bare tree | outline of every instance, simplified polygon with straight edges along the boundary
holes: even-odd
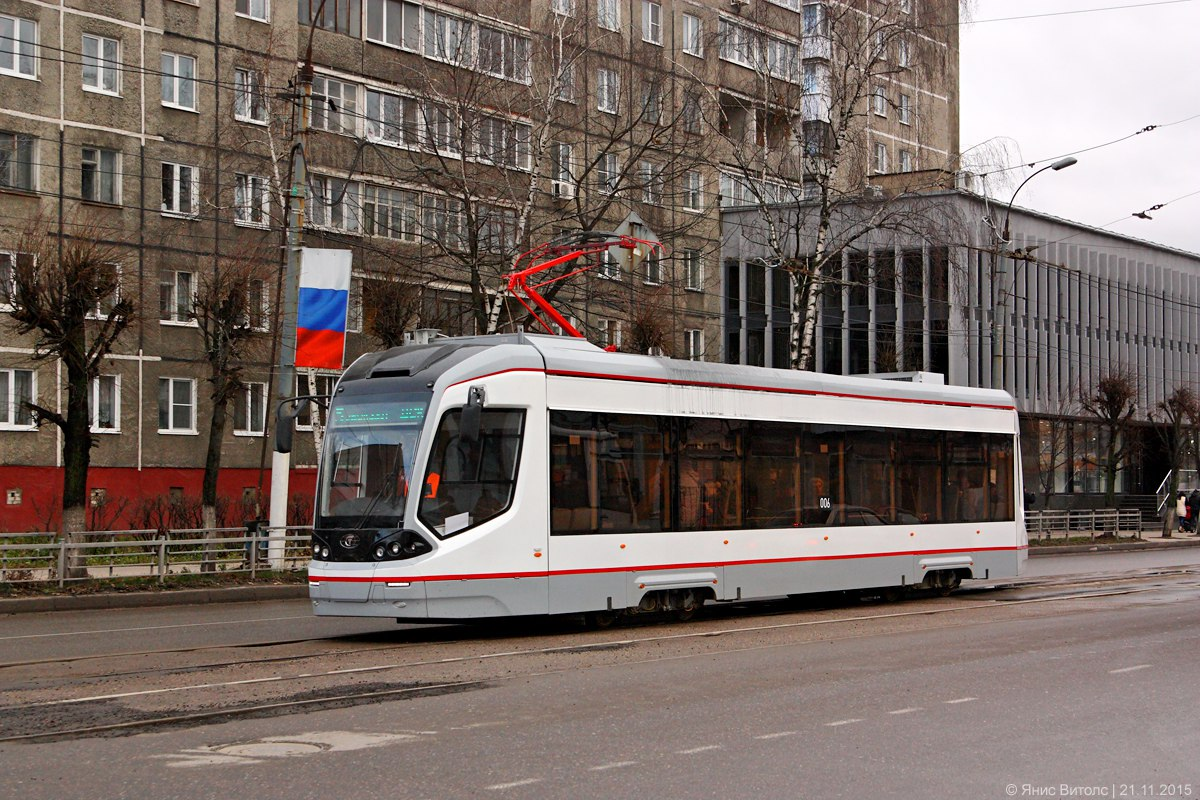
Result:
[[[1133,435],[1133,422],[1138,394],[1136,380],[1132,371],[1119,370],[1103,375],[1093,387],[1085,387],[1080,393],[1079,406],[1085,414],[1097,420],[1103,434],[1102,440],[1103,454],[1096,462],[1104,474],[1106,506],[1115,508],[1116,482],[1119,471],[1137,448],[1137,443]]]
[[[221,257],[213,271],[199,277],[192,312],[201,336],[203,357],[209,368],[210,397],[212,406],[201,498],[204,529],[217,528],[217,485],[230,403],[244,395],[247,415],[256,415],[253,397],[248,396],[243,374],[247,361],[259,353],[270,327],[268,297],[270,278],[274,273],[265,247],[262,253],[251,251],[234,256]],[[262,417],[265,423],[267,397],[259,395]],[[203,566],[207,572],[215,567],[207,560]]]
[[[1168,457],[1170,469],[1170,482],[1163,522],[1162,536],[1169,539],[1177,524],[1174,500],[1179,487],[1179,472],[1190,444],[1190,435],[1194,420],[1200,417],[1200,400],[1188,386],[1177,386],[1149,415],[1150,421],[1154,423]]]
[[[34,334],[34,360],[59,360],[65,369],[66,407],[62,413],[53,410],[54,403],[29,402],[38,422],[49,421],[61,430],[64,472],[62,502],[62,533],[70,540],[85,529],[88,498],[86,486],[94,437],[90,428],[90,390],[104,360],[133,319],[136,310],[128,290],[122,292],[124,251],[119,246],[100,237],[100,228],[88,220],[74,227],[74,235],[61,235],[52,219],[36,218],[10,249],[17,253],[7,300],[12,309],[8,318],[19,335]],[[79,561],[68,566],[73,575],[83,568]]]
[[[805,6],[803,38],[823,50],[821,59],[801,59],[800,47],[770,34],[770,30],[723,19],[717,43],[727,58],[753,68],[754,79],[736,94],[727,90],[713,100],[720,104],[717,132],[729,144],[723,151],[722,197],[726,204],[751,206],[760,212],[755,236],[766,249],[771,266],[786,271],[792,280],[790,358],[793,369],[813,366],[819,294],[828,286],[838,284],[842,251],[873,230],[909,231],[926,236],[938,223],[941,205],[891,202],[893,198],[944,185],[946,169],[954,163],[928,165],[922,172],[901,164],[901,171],[869,185],[867,176],[890,172],[890,166],[868,149],[872,117],[898,115],[910,122],[919,112],[906,95],[884,90],[894,81],[921,84],[923,75],[946,71],[945,24],[953,7],[948,1],[923,4],[921,16],[903,12],[898,2],[870,3],[846,2]],[[768,3],[751,13],[774,15]]]

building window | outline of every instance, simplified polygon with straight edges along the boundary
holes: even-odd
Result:
[[[107,319],[113,308],[121,298],[121,269],[119,264],[109,264],[108,267],[112,270],[113,278],[113,290],[106,296],[98,300],[95,306],[88,311],[87,315],[88,319]]]
[[[642,121],[652,125],[658,125],[661,120],[661,112],[662,96],[659,84],[656,80],[642,82]]]
[[[620,348],[622,341],[622,334],[619,321],[610,319],[601,319],[597,321],[597,328],[601,346],[606,347],[613,347]]]
[[[882,117],[886,117],[887,109],[886,89],[881,86],[875,86],[872,91],[872,109],[874,114]]]
[[[356,132],[357,100],[357,85],[316,74],[313,79],[312,90],[312,105],[309,120],[310,126],[315,129],[351,135]]]
[[[888,173],[888,155],[887,146],[882,143],[875,143],[874,148],[874,158],[873,171],[877,174]]]
[[[254,383],[247,383],[234,397],[234,434],[245,436],[262,436],[265,428],[265,415],[267,392],[267,385],[263,383]]]
[[[684,334],[684,346],[685,358],[688,360],[701,360],[703,356],[704,346],[703,331],[700,329],[685,329]]]
[[[643,262],[644,272],[644,283],[655,285],[663,283],[663,268],[661,258],[657,250],[651,250],[646,256]]]
[[[191,323],[193,319],[194,293],[193,276],[192,272],[176,271],[165,273],[160,285],[160,321],[178,323]]]
[[[482,72],[509,80],[527,84],[531,81],[529,56],[530,44],[529,38],[512,33],[480,25],[478,47],[478,69]]]
[[[120,432],[120,377],[115,375],[99,375],[92,380],[90,394],[90,428],[92,432]]]
[[[82,82],[85,89],[98,92],[116,95],[120,93],[119,74],[119,40],[84,34],[82,40]]]
[[[28,404],[32,404],[36,393],[35,374],[32,370],[12,369],[0,369],[0,429],[32,429],[36,426],[34,414]]]
[[[803,7],[802,11],[803,21],[803,32],[805,36],[816,35],[825,35],[827,32],[827,20],[824,3],[806,3]]]
[[[240,321],[241,326],[257,331],[269,331],[269,293],[264,280],[260,279],[248,279],[247,284],[245,306]]]
[[[315,381],[311,381],[311,375],[306,372],[296,375],[296,396],[314,396],[327,397],[331,396],[339,376],[330,374],[315,374]],[[301,406],[296,417],[296,430],[312,430],[314,404],[310,403]]]
[[[503,253],[516,247],[517,213],[512,209],[482,203],[477,206],[477,219],[479,227],[478,237],[480,249],[492,253]]]
[[[700,251],[691,249],[682,250],[683,270],[686,290],[701,291],[703,287],[703,271]]]
[[[692,134],[700,133],[702,117],[700,96],[694,93],[689,92],[684,95],[681,113],[681,122],[684,132]]]
[[[161,163],[161,210],[164,215],[193,216],[197,213],[199,200],[199,179],[197,167],[166,162]]]
[[[613,31],[620,31],[620,11],[619,0],[598,0],[597,13],[597,19],[599,27]]]
[[[253,19],[266,22],[269,21],[269,0],[236,0],[235,7],[235,13]]]
[[[418,219],[419,197],[415,192],[368,184],[364,185],[363,205],[363,228],[365,235],[378,236],[405,241],[416,241],[418,237],[417,225]]]
[[[479,119],[476,151],[477,157],[484,162],[516,169],[529,170],[531,159],[530,141],[532,129],[530,125],[502,118],[484,116]]]
[[[642,39],[646,42],[658,45],[662,45],[662,5],[654,0],[642,0]]]
[[[552,170],[551,192],[554,197],[571,198],[575,196],[575,184],[572,145],[563,143],[555,143],[551,145]]]
[[[298,0],[298,22],[305,27],[312,24],[317,27],[357,38],[360,36],[361,13],[361,0]],[[323,9],[323,13],[318,17],[317,12]]]
[[[368,40],[415,52],[420,52],[420,6],[414,3],[397,0],[367,0],[367,29],[366,36]]]
[[[686,210],[695,211],[701,211],[703,207],[702,176],[699,171],[688,171],[684,174],[683,187],[683,205]]]
[[[0,188],[32,191],[36,189],[35,148],[35,139],[31,135],[0,131]]]
[[[400,145],[417,145],[417,123],[418,104],[415,99],[367,89],[366,94],[366,116],[365,131],[367,139]]]
[[[325,227],[352,233],[358,233],[360,229],[359,208],[359,191],[358,184],[350,181],[322,176],[311,176],[309,186],[311,202],[310,220],[314,226]]]
[[[643,191],[642,202],[648,204],[660,204],[662,197],[662,166],[654,162],[643,160],[640,166],[640,172]]]
[[[120,203],[119,180],[120,159],[118,152],[100,148],[84,147],[82,151],[81,166],[81,198],[87,201],[114,204]]]
[[[906,150],[899,150],[899,164],[900,172],[904,173],[914,171],[914,167],[913,156],[911,152]]]
[[[12,301],[15,290],[14,257],[12,253],[6,252],[0,252],[0,311],[12,311]]]
[[[703,57],[702,25],[700,17],[685,12],[682,16],[682,52],[698,57]]]
[[[911,125],[911,96],[904,94],[899,94],[898,121],[902,124],[907,125]]]
[[[196,92],[195,88],[196,60],[190,56],[175,54],[164,52],[161,57],[162,86],[161,101],[164,106],[194,111],[196,110]]]
[[[423,226],[425,235],[432,238],[453,249],[460,248],[464,242],[465,222],[463,205],[461,201],[447,197],[428,195],[424,197],[424,210]]]
[[[195,380],[180,378],[159,378],[159,433],[195,433]]]
[[[619,74],[614,70],[600,67],[597,71],[597,109],[602,112],[613,114],[618,112],[620,92]]]
[[[266,227],[270,224],[269,214],[270,198],[268,179],[262,176],[235,174],[235,223],[243,226]]]
[[[448,15],[426,8],[424,15],[424,53],[427,57],[454,64],[463,65],[471,62],[472,23],[456,17]]]
[[[910,47],[907,39],[900,39],[897,43],[897,67],[906,68],[910,66]]]
[[[37,23],[31,20],[0,14],[0,70],[0,74],[4,74],[30,78],[37,78]]]
[[[429,146],[436,150],[457,156],[462,152],[462,143],[461,130],[456,117],[450,108],[439,104],[429,103],[425,107],[425,134]]]
[[[575,78],[574,64],[565,63],[560,66],[558,77],[558,83],[555,89],[557,100],[570,103],[576,103]]]
[[[346,331],[353,333],[361,332],[363,328],[364,309],[363,304],[363,279],[359,277],[352,277],[349,291],[347,312]]]
[[[263,90],[262,74],[256,70],[237,68],[234,75],[235,79],[234,118],[240,121],[264,124],[268,121],[268,111]]]
[[[551,0],[550,7],[552,12],[561,16],[574,16],[575,11],[574,0]]]
[[[602,278],[613,280],[620,280],[620,263],[610,249],[600,252],[599,257],[597,275]]]
[[[608,194],[616,191],[620,182],[620,171],[616,154],[606,152],[599,157],[596,167],[596,183],[601,192]]]
[[[757,48],[755,35],[747,28],[724,19],[720,19],[719,24],[719,55],[721,59],[752,68],[757,68],[756,58]]]

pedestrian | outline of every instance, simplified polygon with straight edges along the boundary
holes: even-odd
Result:
[[[1189,527],[1187,496],[1184,491],[1179,491],[1177,497],[1176,508],[1178,532],[1182,533],[1187,531]]]
[[[1197,521],[1200,516],[1200,489],[1193,489],[1187,500],[1188,516],[1190,531],[1194,533],[1197,529]]]

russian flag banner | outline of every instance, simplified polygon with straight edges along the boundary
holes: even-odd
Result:
[[[295,367],[340,369],[344,366],[345,336],[351,278],[352,250],[302,248],[299,284]]]

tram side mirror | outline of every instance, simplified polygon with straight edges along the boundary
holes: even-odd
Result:
[[[460,437],[462,441],[471,444],[478,442],[480,436],[482,412],[485,394],[482,386],[470,387],[468,394],[468,401],[462,410],[460,426]]]
[[[277,409],[274,436],[274,450],[279,453],[291,453],[293,445],[296,418],[308,404],[308,398],[290,398],[279,403]]]

